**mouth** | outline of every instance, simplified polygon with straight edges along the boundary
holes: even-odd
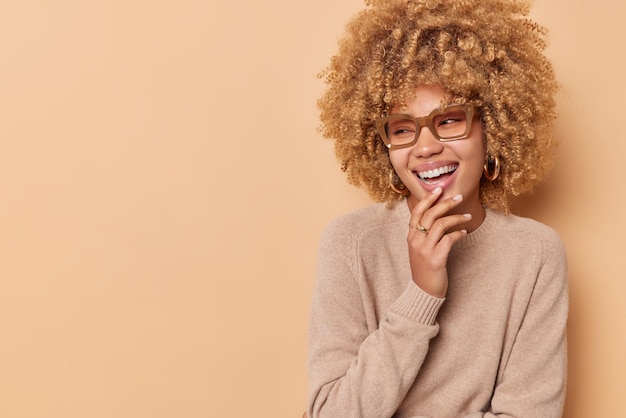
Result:
[[[452,164],[440,167],[429,170],[416,172],[417,177],[425,184],[434,184],[439,182],[443,179],[449,176],[457,170],[459,164]]]

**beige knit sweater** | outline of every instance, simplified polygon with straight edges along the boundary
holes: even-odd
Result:
[[[309,338],[309,417],[357,418],[414,417],[444,418],[477,417],[512,417],[549,418],[562,416],[566,379],[566,326],[568,307],[565,251],[555,231],[535,221],[489,210],[482,225],[454,246],[448,260],[449,288],[445,299],[436,298],[422,291],[411,279],[406,238],[410,213],[403,201],[390,210],[381,203],[340,218],[329,226],[321,241],[317,278],[313,296]]]

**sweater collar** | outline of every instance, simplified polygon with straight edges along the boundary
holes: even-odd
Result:
[[[500,217],[503,216],[501,213],[487,207],[485,207],[486,215],[484,220],[479,227],[455,244],[455,247],[459,248],[459,249],[471,247],[487,239],[497,227]],[[410,219],[410,212],[406,199],[399,202],[391,209],[394,215],[406,222]]]

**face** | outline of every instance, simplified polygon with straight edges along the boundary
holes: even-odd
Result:
[[[427,194],[439,186],[444,190],[441,199],[449,198],[459,194],[463,194],[463,202],[455,209],[455,213],[477,213],[482,210],[479,194],[479,185],[482,174],[485,155],[482,126],[478,117],[475,115],[468,138],[445,142],[439,141],[426,126],[421,129],[416,143],[410,147],[390,150],[389,155],[391,163],[399,177],[410,192],[408,201],[411,208]],[[434,109],[440,108],[446,92],[440,86],[422,85],[417,88],[415,98],[407,104],[408,108],[393,107],[391,114],[402,113],[417,117],[429,115]]]

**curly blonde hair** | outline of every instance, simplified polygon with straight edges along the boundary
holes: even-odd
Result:
[[[375,123],[376,119],[387,114],[393,106],[405,104],[414,97],[416,87],[423,84],[443,86],[454,103],[472,102],[479,106],[487,153],[499,157],[502,169],[498,178],[492,182],[482,177],[480,187],[481,201],[489,207],[509,213],[509,197],[529,191],[548,174],[556,141],[552,137],[552,126],[556,115],[554,96],[558,88],[552,66],[544,55],[546,30],[528,18],[529,3],[513,0],[365,0],[366,7],[350,21],[337,53],[320,76],[327,84],[327,91],[319,101],[322,135],[335,140],[335,152],[350,183],[365,187],[374,200],[392,205],[404,197],[390,188],[389,179],[393,171],[386,148],[378,136]]]

